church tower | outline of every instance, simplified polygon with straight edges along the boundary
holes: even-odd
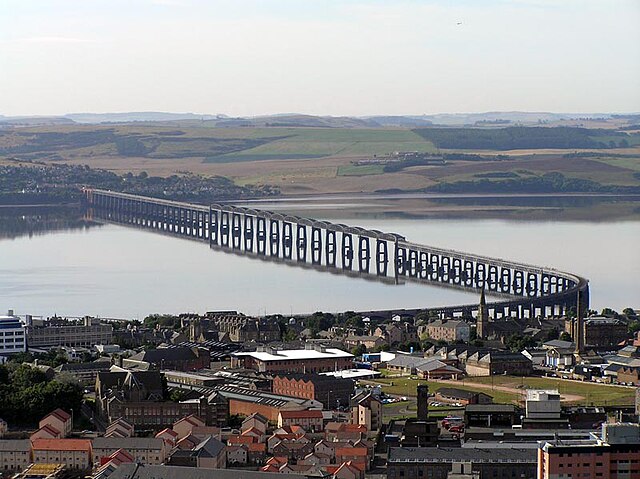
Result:
[[[488,326],[489,318],[488,311],[486,303],[484,285],[481,291],[481,293],[477,316],[476,329],[477,338],[481,339],[485,339],[488,335]]]

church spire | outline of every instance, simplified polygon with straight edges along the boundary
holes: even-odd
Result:
[[[485,291],[484,284],[481,291],[480,301],[478,309],[477,319],[476,326],[476,334],[479,339],[485,339],[488,335],[488,330],[487,332],[489,318],[488,315],[488,310],[486,304]]]

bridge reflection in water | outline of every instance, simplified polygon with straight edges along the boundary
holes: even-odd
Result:
[[[580,321],[589,304],[589,286],[587,280],[576,275],[551,269],[432,247],[409,242],[401,235],[284,214],[228,205],[200,205],[95,189],[85,189],[86,200],[92,215],[99,220],[134,226],[159,232],[208,242],[211,248],[281,263],[394,284],[409,281],[479,292],[484,289],[492,296],[503,299],[487,304],[490,313],[494,318],[509,317],[529,317],[566,314],[573,308]],[[427,309],[446,315],[470,315],[479,308],[476,303]]]

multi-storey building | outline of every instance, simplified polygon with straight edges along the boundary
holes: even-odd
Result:
[[[86,317],[82,320],[69,320],[55,317],[42,321],[28,319],[26,330],[28,347],[37,348],[61,346],[78,347],[91,347],[97,344],[111,344],[113,341],[113,326],[110,324],[103,323],[97,318]]]
[[[90,469],[92,465],[92,445],[90,440],[86,439],[36,439],[32,441],[33,463],[63,464],[70,469]]]
[[[25,326],[18,317],[11,315],[7,316],[0,316],[0,363],[4,362],[4,358],[9,355],[21,352],[25,352],[27,348],[26,344]]]
[[[240,352],[231,354],[231,366],[257,370],[261,372],[284,373],[316,373],[349,369],[353,367],[354,356],[347,352],[334,348],[327,348],[319,345],[307,344],[304,349],[290,350],[276,350],[272,348],[260,347],[254,352]]]
[[[476,352],[467,359],[465,366],[466,371],[469,376],[487,376],[504,374],[508,375],[525,376],[531,374],[533,368],[533,364],[531,360],[520,353],[514,353],[507,351],[492,351],[490,352]]]
[[[136,427],[159,429],[169,426],[183,417],[193,414],[203,417],[208,425],[225,425],[228,414],[228,402],[223,396],[215,392],[205,397],[189,401],[178,402],[164,401],[163,396],[162,375],[157,371],[117,371],[119,372],[98,373],[96,381],[96,408],[101,417],[110,422],[122,417]]]
[[[0,474],[6,472],[8,473],[20,471],[27,467],[31,462],[31,443],[29,439],[22,439],[18,440],[0,440]]]
[[[164,370],[165,369],[180,371],[191,371],[210,367],[210,354],[208,349],[197,347],[175,346],[177,347],[159,348],[146,350],[128,358],[123,361],[125,367],[143,363],[149,364],[151,368]]]
[[[382,412],[382,404],[380,400],[370,392],[365,391],[358,394],[351,399],[351,410],[350,423],[353,424],[364,425],[368,431],[376,431],[380,429],[383,423]]]
[[[290,374],[286,375],[276,375],[273,380],[272,385],[272,392],[276,394],[307,399],[313,399],[321,402],[326,409],[332,409],[336,407],[348,405],[351,397],[354,391],[354,380],[345,378],[337,378],[330,376],[315,374]]]
[[[125,450],[134,458],[135,462],[146,464],[162,464],[166,459],[170,448],[164,440],[160,438],[150,437],[97,437],[92,440],[93,454],[94,464],[99,465],[101,461],[110,456],[115,452],[121,449]]]
[[[541,441],[538,450],[538,479],[576,478],[629,479],[640,479],[640,424],[604,424],[601,437],[596,436],[591,439],[583,440],[565,440]]]
[[[616,346],[629,337],[628,326],[622,321],[618,319],[599,316],[594,316],[585,319],[583,323],[584,333],[584,342],[586,346],[601,347],[607,347]]]
[[[481,478],[492,478],[505,479],[509,478],[528,479],[535,479],[537,463],[535,449],[520,447],[516,444],[510,446],[493,448],[484,443],[482,448],[453,447],[393,447],[389,449],[387,465],[387,479],[408,479],[412,478],[447,479],[452,471],[454,463],[462,461],[471,464],[472,470],[479,472]]]
[[[422,327],[421,330],[425,334],[431,339],[440,341],[453,342],[460,341],[469,342],[470,328],[468,323],[458,320],[445,319],[443,320],[436,320]]]

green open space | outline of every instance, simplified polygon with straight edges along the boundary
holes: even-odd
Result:
[[[495,403],[517,403],[523,401],[526,389],[556,389],[562,394],[569,394],[579,396],[583,399],[572,401],[567,401],[568,404],[592,405],[634,405],[635,390],[631,388],[594,383],[564,380],[559,378],[502,376],[465,378],[454,383],[446,383],[422,380],[406,376],[400,377],[387,376],[376,380],[372,383],[380,384],[385,393],[406,396],[416,396],[416,389],[418,384],[428,384],[430,393],[434,393],[442,387],[454,387],[459,389],[477,392],[482,392],[493,397]],[[505,391],[497,388],[504,387],[512,389],[512,391]]]

